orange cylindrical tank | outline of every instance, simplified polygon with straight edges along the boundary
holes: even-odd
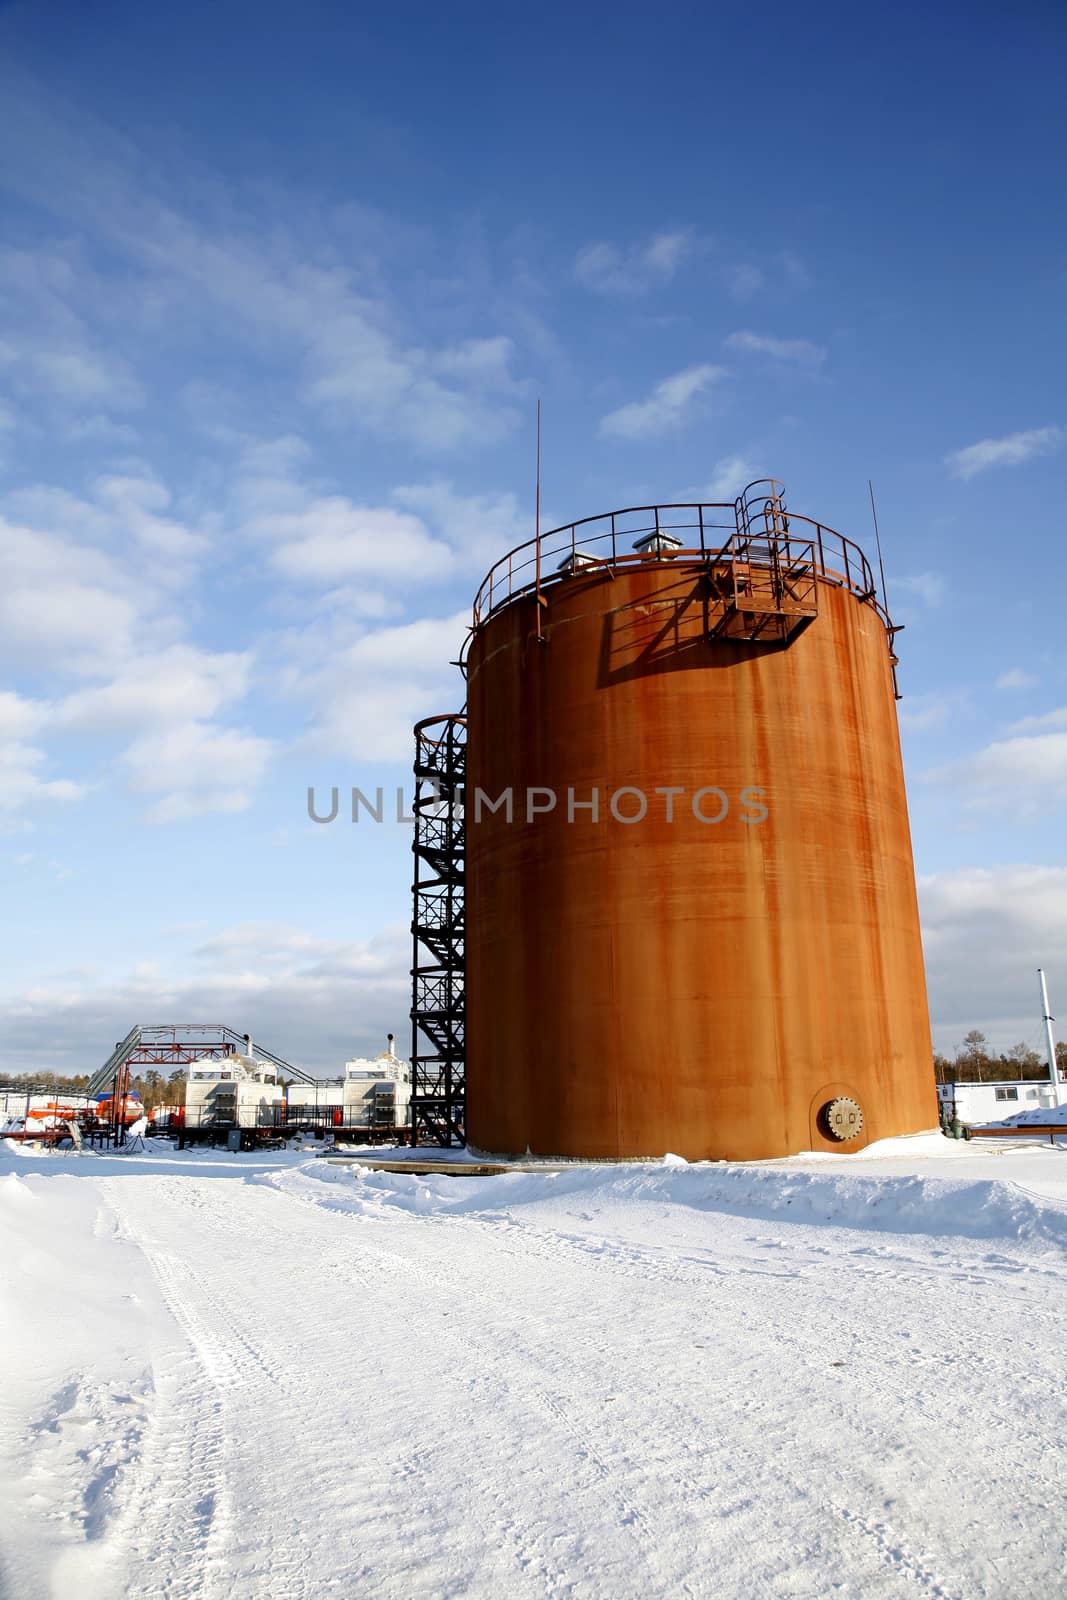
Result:
[[[648,559],[582,567],[499,603],[477,620],[468,655],[466,962],[468,1139],[482,1150],[587,1157],[681,1155],[689,1159],[758,1159],[809,1148],[852,1151],[875,1139],[936,1126],[937,1116],[916,891],[885,618],[860,581],[840,581],[817,559],[799,614],[758,623],[758,581],[737,612],[738,566],[652,552]]]

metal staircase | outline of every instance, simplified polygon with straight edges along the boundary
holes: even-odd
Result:
[[[134,1025],[124,1040],[117,1043],[114,1050],[105,1062],[89,1079],[85,1092],[89,1097],[111,1090],[117,1074],[128,1062],[140,1044],[142,1031],[140,1025]]]
[[[462,715],[428,718],[416,725],[414,836],[412,1011],[412,1140],[446,1146],[465,1145],[465,933],[464,912],[465,828],[463,806],[466,765],[466,721]]]

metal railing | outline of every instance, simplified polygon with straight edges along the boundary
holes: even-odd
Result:
[[[749,484],[733,503],[691,503],[634,507],[590,517],[556,528],[512,549],[491,568],[473,600],[473,630],[477,630],[491,615],[519,597],[535,593],[597,566],[609,571],[664,557],[664,551],[643,552],[633,549],[635,541],[662,536],[673,560],[732,566],[735,561],[782,561],[789,567],[810,549],[818,576],[844,588],[877,611],[892,639],[894,628],[870,564],[861,548],[852,540],[821,523],[787,510],[778,481],[769,479]]]
[[[217,1056],[228,1052],[238,1054],[248,1048],[249,1038],[226,1025],[181,1023],[162,1025],[142,1025],[134,1066],[161,1064],[185,1064],[202,1056]],[[284,1078],[310,1084],[315,1081],[306,1071],[283,1058],[261,1044],[258,1039],[251,1039],[254,1057],[267,1061]]]
[[[395,1105],[389,1107],[391,1114],[387,1119],[379,1118],[376,1108],[328,1104],[292,1105],[277,1103],[270,1105],[248,1105],[224,1107],[202,1106],[171,1108],[170,1114],[157,1122],[156,1127],[168,1133],[226,1131],[231,1128],[269,1130],[294,1133],[302,1129],[349,1132],[361,1131],[374,1132],[407,1127],[407,1121],[397,1122]]]

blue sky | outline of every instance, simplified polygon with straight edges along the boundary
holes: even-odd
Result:
[[[892,610],[903,623],[900,707],[937,1043],[984,1025],[999,1046],[1040,1037],[1035,968],[1042,961],[1067,1015],[1067,675],[1063,663],[1064,300],[1067,283],[1062,102],[1067,24],[1057,6],[900,5],[874,17],[839,6],[544,7],[521,20],[490,6],[402,6],[379,18],[342,4],[15,4],[0,7],[0,887],[8,936],[0,988],[0,1066],[16,1069],[94,1064],[134,1021],[221,1019],[324,1071],[393,1030],[406,1038],[410,853],[406,828],[310,824],[305,789],[406,783],[414,717],[459,706],[463,687],[450,669],[475,587],[492,559],[533,530],[533,407],[544,404],[544,508],[549,523],[655,499],[730,498],[748,477],[782,477],[791,505],[871,544],[867,477],[876,483]]]

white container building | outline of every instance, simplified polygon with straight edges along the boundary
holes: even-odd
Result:
[[[318,1080],[311,1084],[294,1083],[288,1089],[288,1117],[290,1122],[300,1122],[302,1113],[314,1113],[316,1121],[346,1127],[404,1127],[409,1119],[411,1088],[410,1064],[394,1054],[391,1035],[388,1048],[375,1058],[356,1058],[346,1061],[342,1078]]]
[[[233,1055],[219,1057],[204,1057],[191,1062],[187,1070],[185,1093],[185,1126],[190,1129],[207,1126],[225,1125],[246,1128],[269,1126],[281,1122],[285,1091],[274,1065],[251,1055]]]
[[[1056,1105],[1055,1090],[1049,1080],[1015,1081],[985,1082],[987,1083],[963,1082],[936,1085],[939,1101],[943,1106],[954,1107],[962,1122],[973,1125],[981,1125],[1003,1121],[1020,1113],[1054,1109]]]
[[[345,1125],[388,1126],[404,1126],[408,1123],[411,1093],[410,1065],[396,1057],[391,1048],[374,1059],[358,1058],[346,1062],[343,1084]]]

